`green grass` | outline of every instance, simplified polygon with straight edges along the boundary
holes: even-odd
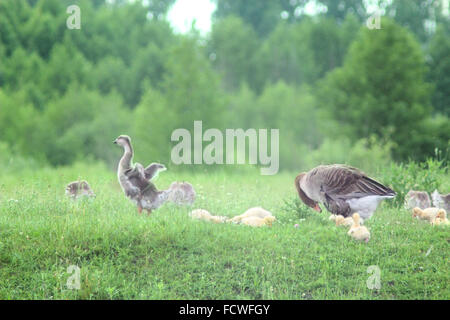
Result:
[[[0,180],[0,299],[449,299],[449,228],[437,228],[411,218],[410,213],[403,209],[391,208],[387,202],[381,205],[372,219],[365,224],[372,230],[369,244],[355,242],[346,235],[346,230],[329,222],[327,213],[318,214],[302,206],[293,210],[296,197],[293,182],[294,174],[281,173],[275,176],[261,176],[258,171],[232,175],[219,172],[195,174],[163,172],[156,183],[159,188],[167,188],[173,180],[190,181],[199,195],[193,208],[204,208],[218,215],[236,216],[251,206],[262,206],[275,214],[278,220],[272,227],[254,228],[239,225],[215,224],[189,219],[190,208],[165,205],[148,217],[138,215],[135,208],[123,195],[114,173],[97,166],[76,165],[70,168],[36,170],[3,175]],[[72,202],[64,197],[64,187],[66,183],[79,177],[88,180],[98,197],[93,201]],[[81,267],[81,290],[71,290],[66,287],[69,265]],[[381,271],[381,290],[367,289],[367,267],[377,265]]]

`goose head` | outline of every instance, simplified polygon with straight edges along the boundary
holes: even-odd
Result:
[[[276,218],[272,216],[268,216],[263,219],[265,224],[269,226],[272,226],[273,222],[277,219]]]
[[[78,184],[76,182],[72,182],[66,186],[65,192],[66,196],[68,196],[75,197],[77,193],[78,189]]]
[[[118,138],[113,141],[113,143],[118,145],[124,148],[131,145],[131,138],[129,136],[125,135],[120,135]]]
[[[305,193],[300,186],[301,179],[307,174],[305,173],[300,173],[295,179],[295,185],[300,198],[306,205],[312,208],[316,211],[320,213],[322,210],[317,202],[309,198]]]

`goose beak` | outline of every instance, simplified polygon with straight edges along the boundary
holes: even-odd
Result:
[[[318,212],[321,213],[322,210],[318,204],[316,203],[315,207],[313,209]]]

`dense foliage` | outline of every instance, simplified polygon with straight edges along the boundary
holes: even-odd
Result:
[[[176,34],[164,17],[173,1],[151,1],[145,5],[141,2],[115,1],[6,0],[0,2],[0,143],[3,152],[53,165],[63,165],[86,159],[100,159],[112,165],[118,152],[110,147],[111,140],[123,132],[131,135],[138,146],[137,157],[169,162],[172,131],[177,128],[192,129],[194,120],[203,120],[203,128],[280,128],[280,169],[296,169],[324,162],[350,162],[372,170],[374,163],[387,163],[391,157],[399,161],[411,159],[422,161],[440,151],[440,158],[447,162],[450,136],[449,110],[450,56],[450,19],[440,16],[436,1],[378,1],[390,18],[382,17],[380,30],[369,30],[365,25],[367,14],[362,0],[345,1],[345,5],[337,5],[338,1],[318,1],[329,9],[311,17],[302,12],[308,1],[244,1],[218,0],[211,32],[203,37],[195,30],[185,35]],[[81,30],[66,28],[67,6],[74,3],[81,7]],[[434,18],[437,27],[435,32],[426,28],[424,22]]]

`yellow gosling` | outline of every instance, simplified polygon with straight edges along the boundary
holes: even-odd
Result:
[[[253,217],[264,218],[268,216],[272,216],[272,213],[260,207],[254,207],[249,209],[242,214],[234,217],[230,220],[235,223],[240,223],[244,218]]]
[[[241,221],[242,224],[248,225],[254,227],[261,227],[266,225],[268,226],[272,226],[272,223],[277,219],[273,216],[267,216],[263,218],[258,217],[254,216],[250,216],[250,217],[243,218]]]
[[[225,216],[211,216],[209,219],[210,222],[217,223],[222,223],[226,222],[228,218]]]
[[[348,235],[349,235],[356,240],[360,241],[364,241],[367,243],[370,239],[370,233],[368,229],[364,226],[360,226],[360,217],[358,213],[354,213],[353,216],[353,224],[349,231],[348,230]]]
[[[212,214],[208,211],[204,209],[194,209],[190,214],[190,216],[194,219],[202,220],[215,223],[223,223],[227,221],[227,217],[223,216],[218,216],[210,215]]]
[[[436,217],[432,223],[434,225],[449,225],[449,222],[447,218],[447,214],[445,210],[446,209],[440,209]]]
[[[190,214],[191,217],[195,219],[205,220],[209,220],[212,215],[209,212],[209,211],[202,209],[194,209]]]
[[[438,208],[429,208],[423,209],[423,210],[418,207],[414,207],[416,208],[413,208],[413,212],[412,217],[415,218],[419,218],[417,219],[428,221],[429,223],[433,223],[433,222],[437,216],[440,209]]]
[[[345,217],[341,215],[337,215],[335,220],[336,226],[341,226],[350,227],[352,226],[354,222],[352,217]]]

